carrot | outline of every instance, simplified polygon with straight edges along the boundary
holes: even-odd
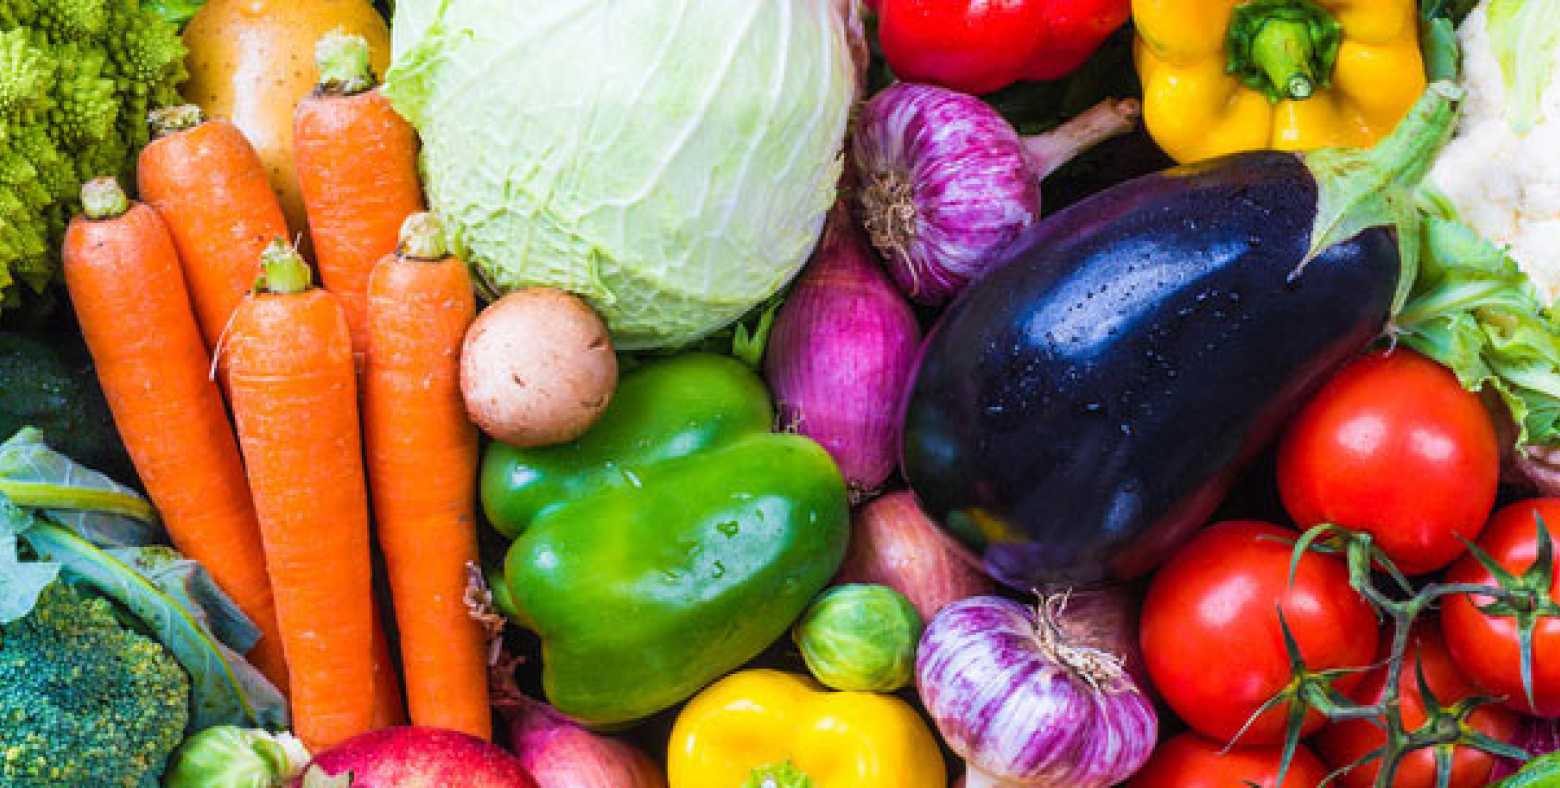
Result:
[[[237,308],[225,345],[230,395],[264,544],[283,642],[292,677],[292,707],[295,732],[312,750],[327,748],[373,728],[375,700],[372,597],[367,492],[363,471],[355,372],[344,314],[335,296],[311,286],[310,268],[286,241],[278,238],[262,255],[262,282]]]
[[[455,730],[490,739],[491,735],[484,633],[463,604],[469,565],[477,561],[474,490],[477,470],[478,438],[463,405],[459,376],[462,340],[477,311],[467,265],[446,253],[442,229],[431,214],[416,214],[405,221],[399,254],[387,256],[374,269],[368,288],[368,351],[364,382],[364,426],[370,484],[379,542],[385,556],[399,631],[411,723]]]
[[[315,50],[321,80],[316,91],[297,105],[293,141],[295,163],[323,286],[342,299],[360,366],[366,347],[366,294],[369,275],[380,258],[395,252],[399,227],[408,215],[424,209],[417,167],[417,139],[413,127],[399,116],[376,88],[369,60],[369,45],[362,36],[333,32],[320,39]]]
[[[72,221],[63,244],[63,267],[71,300],[116,425],[144,485],[179,551],[202,564],[263,634],[249,656],[256,666],[285,693],[288,679],[258,525],[236,443],[218,389],[209,377],[207,353],[188,299],[175,248],[165,224],[150,206],[130,203],[115,178],[101,178],[84,185],[82,192],[86,213]]]
[[[259,254],[273,238],[287,235],[287,223],[258,156],[241,131],[223,119],[203,122],[199,108],[191,105],[152,112],[152,123],[157,139],[142,150],[137,167],[140,196],[163,217],[173,236],[207,348],[214,353],[233,312],[257,279]]]

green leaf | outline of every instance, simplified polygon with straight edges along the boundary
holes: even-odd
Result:
[[[8,624],[20,619],[32,611],[40,595],[58,576],[61,568],[59,564],[50,562],[22,562],[17,559],[17,535],[0,530],[0,624]],[[0,518],[10,517],[4,510],[18,511],[0,495]]]
[[[763,310],[754,329],[750,332],[745,321],[736,326],[732,344],[732,355],[742,361],[755,370],[761,367],[769,338],[777,312],[783,303],[784,298],[773,298]]]
[[[110,549],[106,552],[133,568],[160,590],[177,601],[197,618],[205,628],[231,649],[240,653],[249,652],[263,635],[237,605],[216,583],[200,564],[167,547],[150,547]]]
[[[1423,217],[1421,232],[1423,252],[1419,277],[1413,286],[1410,299],[1395,321],[1401,342],[1450,368],[1465,388],[1476,392],[1490,386],[1506,404],[1518,429],[1518,444],[1553,445],[1560,441],[1560,328],[1537,289],[1505,252],[1451,217],[1451,208],[1431,197],[1420,202],[1431,213]]]
[[[104,546],[132,546],[165,542],[165,536],[149,503],[135,491],[55,451],[44,443],[42,432],[32,428],[24,428],[0,446],[0,490],[19,507],[44,510],[46,516],[96,544]]]
[[[198,730],[221,724],[274,728],[287,726],[286,700],[251,665],[221,642],[204,624],[205,612],[197,613],[199,606],[189,608],[134,568],[142,560],[132,557],[132,564],[96,546],[70,530],[48,523],[39,523],[22,535],[37,554],[63,565],[65,572],[130,610],[176,658],[192,678],[191,729]],[[165,555],[148,559],[157,562],[165,560]]]
[[[1557,50],[1560,46],[1560,0],[1490,0],[1486,13],[1491,48],[1501,69],[1508,106],[1508,122],[1513,131],[1523,135],[1534,127],[1540,116],[1543,97],[1553,79]]]

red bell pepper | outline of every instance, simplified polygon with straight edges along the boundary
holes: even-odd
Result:
[[[879,36],[889,67],[901,80],[932,83],[973,94],[991,93],[1021,79],[1044,80],[1060,78],[1080,67],[1107,37],[1130,18],[1130,0],[878,0]]]

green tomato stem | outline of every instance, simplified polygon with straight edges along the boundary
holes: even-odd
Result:
[[[130,206],[128,198],[115,177],[105,176],[92,179],[82,186],[81,197],[85,216],[90,220],[97,221],[115,219],[126,213]]]

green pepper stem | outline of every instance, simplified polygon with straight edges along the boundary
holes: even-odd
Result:
[[[814,782],[789,761],[764,765],[753,769],[742,788],[814,788]]]
[[[375,80],[370,63],[370,47],[363,36],[337,30],[324,35],[316,44],[315,57],[319,75],[318,87],[321,92],[328,95],[349,96],[364,92],[374,87]]]
[[[261,255],[262,278],[257,286],[260,291],[275,294],[293,294],[303,292],[309,289],[312,283],[312,271],[294,247],[284,239],[279,238],[271,242]]]
[[[93,178],[82,186],[81,197],[85,216],[90,220],[96,221],[114,219],[124,215],[129,209],[129,201],[117,179],[111,176]]]

